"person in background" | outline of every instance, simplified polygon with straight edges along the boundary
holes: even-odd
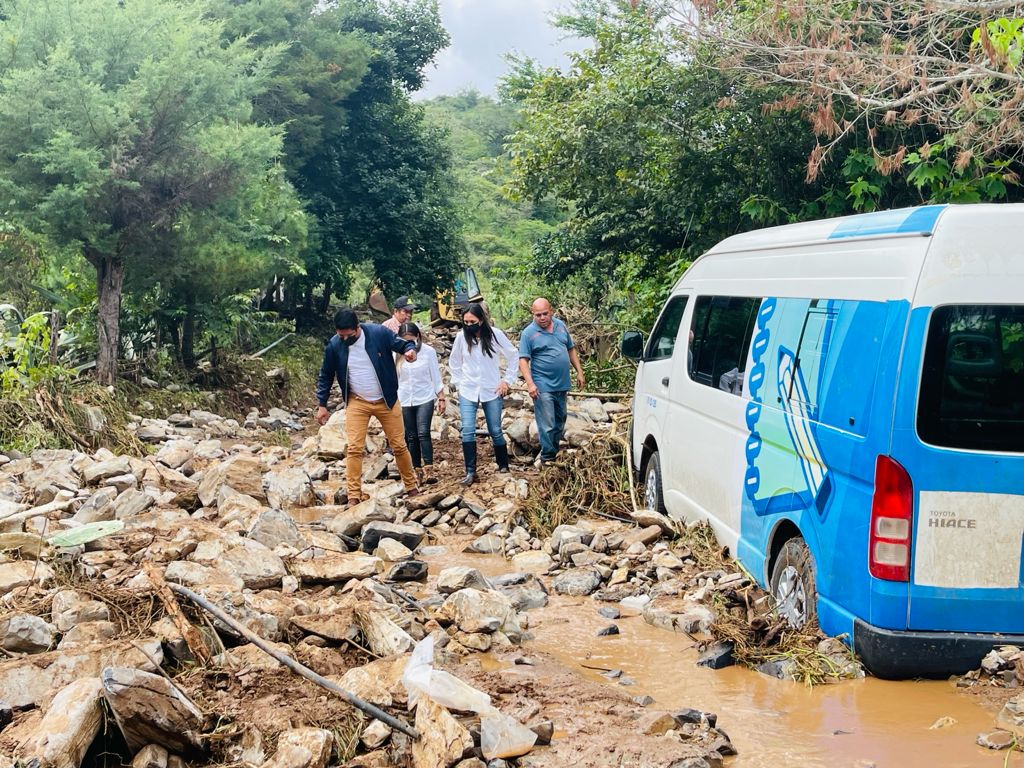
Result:
[[[452,383],[459,392],[462,443],[466,473],[462,485],[469,485],[475,481],[477,468],[476,418],[478,405],[483,407],[488,431],[493,443],[496,462],[500,472],[506,473],[510,470],[507,444],[501,428],[503,400],[518,377],[516,349],[501,330],[490,325],[486,313],[479,303],[468,305],[463,317],[463,331],[456,336],[449,361]],[[505,376],[502,378],[499,358],[505,359]]]
[[[411,322],[412,316],[417,308],[415,304],[411,302],[408,296],[400,296],[395,303],[392,317],[381,324],[397,335],[402,324]]]
[[[371,417],[376,417],[382,426],[397,463],[408,496],[418,496],[419,491],[409,450],[405,442],[402,413],[398,403],[398,378],[394,354],[400,354],[409,364],[418,360],[414,342],[400,338],[383,326],[370,323],[360,324],[354,311],[347,308],[338,311],[335,316],[336,333],[327,344],[318,380],[316,421],[322,426],[330,418],[327,403],[333,383],[337,380],[345,403],[347,448],[346,463],[348,505],[352,506],[368,498],[362,491],[362,469],[368,424]]]
[[[532,305],[533,322],[523,330],[520,338],[519,367],[535,405],[535,415],[542,449],[540,459],[541,464],[552,461],[556,458],[567,417],[567,398],[570,387],[570,365],[575,370],[578,389],[586,387],[585,375],[571,336],[565,324],[554,316],[550,302],[544,298],[537,298]]]
[[[398,335],[401,339],[414,342],[417,355],[415,362],[409,362],[399,355],[395,355],[398,374],[398,398],[402,408],[406,441],[418,479],[421,484],[435,483],[437,479],[433,471],[433,447],[431,435],[432,416],[436,406],[437,413],[443,413],[446,403],[436,350],[423,342],[420,330],[416,324],[405,323],[400,326]]]

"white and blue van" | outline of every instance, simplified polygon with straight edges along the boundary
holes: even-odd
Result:
[[[826,633],[846,636],[869,669],[880,677],[940,677],[975,667],[991,646],[1024,641],[1024,204],[917,207],[765,229],[729,237],[693,263],[675,286],[648,340],[633,332],[623,338],[623,353],[637,360],[632,439],[634,466],[645,481],[647,505],[680,520],[707,520],[740,563],[775,597],[779,611],[796,627],[816,619]]]

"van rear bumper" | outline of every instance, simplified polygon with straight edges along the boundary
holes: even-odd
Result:
[[[870,672],[882,679],[897,679],[918,678],[941,679],[978,668],[982,659],[992,648],[1004,645],[1024,646],[1024,635],[990,634],[958,632],[931,632],[890,630],[873,626],[859,619],[854,620],[854,650]]]

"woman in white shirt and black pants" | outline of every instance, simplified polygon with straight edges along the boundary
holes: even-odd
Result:
[[[501,330],[491,326],[481,305],[476,303],[468,305],[463,318],[463,331],[455,339],[449,362],[452,382],[459,392],[462,442],[467,477],[461,482],[467,486],[475,481],[477,465],[476,419],[478,405],[483,407],[488,431],[492,439],[496,461],[500,472],[509,472],[509,461],[507,445],[501,426],[503,400],[518,377],[518,350]],[[499,357],[505,358],[505,376],[501,376]]]
[[[431,436],[431,423],[435,405],[438,413],[444,412],[445,400],[437,355],[431,346],[423,343],[419,327],[412,323],[404,323],[399,328],[398,335],[403,339],[414,342],[417,356],[413,363],[403,359],[396,359],[398,374],[398,396],[402,409],[406,442],[420,483],[433,483],[438,481],[433,472],[433,448]]]

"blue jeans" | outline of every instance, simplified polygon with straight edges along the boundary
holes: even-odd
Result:
[[[419,468],[422,464],[433,465],[433,449],[430,429],[435,403],[435,399],[417,406],[403,406],[402,409],[405,433],[405,439],[411,455],[414,467]]]
[[[500,396],[479,404],[483,407],[487,428],[494,445],[503,447],[506,443],[501,425],[503,406],[503,400]],[[460,396],[459,400],[461,423],[461,442],[476,442],[476,418],[478,403],[469,400]]]
[[[540,392],[534,402],[535,414],[541,446],[541,460],[553,460],[557,454],[567,418],[567,391],[559,392]]]

